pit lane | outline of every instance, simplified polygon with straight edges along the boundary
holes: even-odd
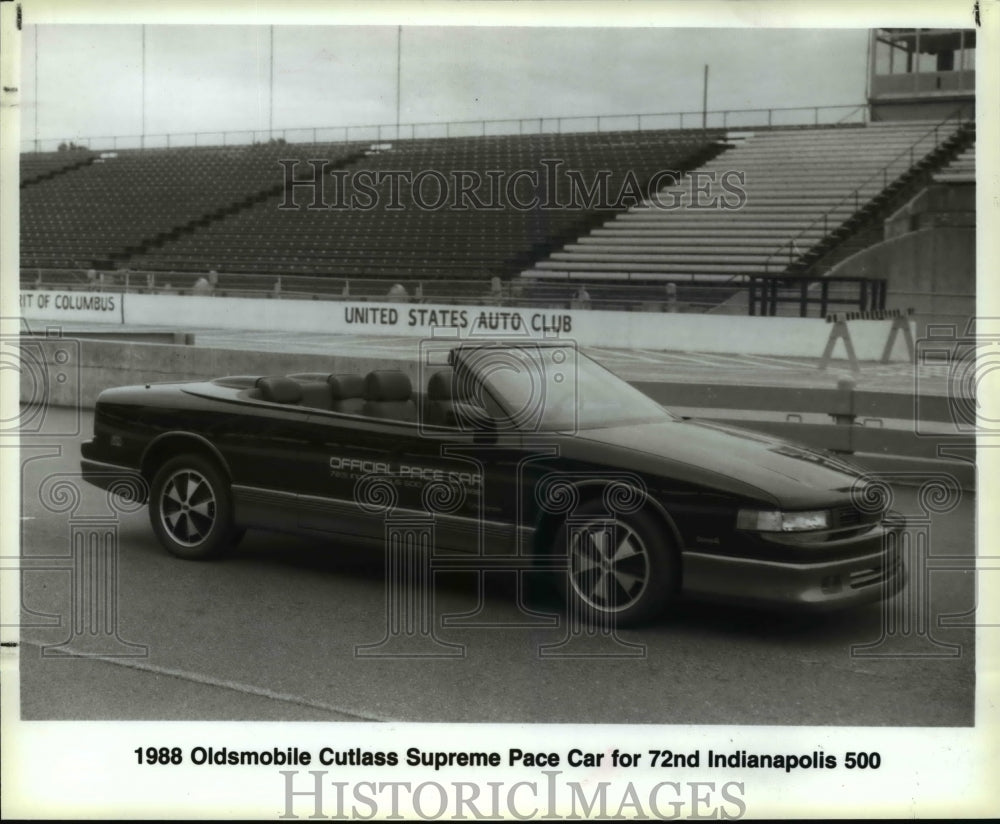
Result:
[[[74,525],[107,513],[105,493],[79,481],[79,445],[90,434],[91,414],[50,408],[47,432],[78,433],[22,442],[22,623],[19,661],[23,719],[403,720],[408,721],[960,726],[974,722],[975,640],[968,618],[951,618],[975,607],[975,580],[968,557],[974,553],[975,496],[966,490],[953,511],[929,518],[930,553],[954,561],[953,569],[928,573],[930,639],[915,630],[890,637],[886,658],[851,655],[851,645],[875,643],[882,637],[883,615],[878,605],[821,617],[758,612],[719,604],[687,602],[651,626],[618,632],[618,641],[570,634],[554,603],[528,586],[527,600],[541,617],[519,611],[514,577],[498,574],[480,579],[475,573],[436,573],[432,624],[443,658],[364,657],[356,649],[376,645],[386,636],[385,567],[379,552],[298,537],[250,531],[235,556],[217,563],[183,562],[168,555],[154,539],[145,509],[116,517],[118,638],[148,648],[142,657],[90,658],[85,643],[70,647],[66,656],[43,655],[44,647],[66,642],[72,627],[71,575],[65,562]],[[63,473],[81,496],[73,511],[56,512],[42,502],[42,484]],[[896,489],[896,508],[920,512],[914,488]],[[46,614],[59,617],[60,626],[44,626]]]

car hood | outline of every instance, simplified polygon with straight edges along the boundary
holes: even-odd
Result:
[[[735,483],[725,485],[732,491],[748,491],[747,486],[784,505],[807,506],[820,501],[830,502],[831,492],[840,493],[835,497],[844,497],[864,474],[859,468],[828,452],[813,449],[764,434],[730,426],[703,421],[683,420],[586,430],[577,433],[577,438],[594,445],[600,444],[641,453],[653,460],[640,461],[645,469],[672,477],[676,476],[717,486],[719,478],[726,478]],[[671,470],[671,464],[686,466],[682,474]]]

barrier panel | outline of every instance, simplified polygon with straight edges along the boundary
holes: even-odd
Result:
[[[817,448],[858,456],[858,462],[864,465],[873,461],[881,468],[924,470],[933,467],[946,469],[963,489],[975,488],[975,436],[955,423],[960,417],[953,397],[858,390],[851,379],[842,379],[832,388],[768,387],[661,381],[631,381],[632,385],[666,407],[697,409],[698,418],[732,424]],[[732,415],[730,410],[770,414],[770,419],[749,419]],[[830,423],[801,422],[801,415],[829,415]],[[903,428],[885,426],[886,421],[899,421]]]
[[[120,323],[130,326],[167,326],[190,329],[231,329],[273,332],[340,334],[425,338],[450,328],[462,337],[523,336],[533,338],[557,337],[588,346],[610,346],[651,350],[821,358],[830,330],[824,318],[721,316],[702,314],[514,308],[510,307],[347,301],[343,302],[144,294],[26,291],[21,296],[22,316],[29,321],[91,322]],[[885,347],[885,320],[853,320],[850,327],[855,355],[859,360],[880,360]],[[907,360],[901,355],[892,355],[894,360]]]
[[[853,371],[859,371],[858,358],[853,345],[848,321],[867,320],[889,320],[889,332],[879,359],[880,363],[889,363],[893,358],[894,345],[900,333],[906,348],[906,361],[913,363],[916,356],[911,317],[914,309],[910,308],[906,310],[882,310],[835,313],[826,317],[827,322],[833,324],[818,367],[823,371],[831,360],[838,341],[844,344],[848,364]]]

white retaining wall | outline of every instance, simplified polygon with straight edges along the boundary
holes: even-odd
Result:
[[[657,350],[820,358],[832,328],[824,319],[806,318],[730,316],[698,314],[456,306],[390,303],[260,299],[194,296],[42,291],[21,292],[21,314],[26,320],[66,324],[96,322],[134,326],[167,326],[179,330],[198,328],[425,337],[456,328],[460,337],[559,337],[585,345]],[[848,324],[858,358],[866,361],[880,358],[892,321],[853,321]],[[907,360],[905,347],[898,341],[892,359]],[[843,344],[838,344],[833,356],[844,357]]]

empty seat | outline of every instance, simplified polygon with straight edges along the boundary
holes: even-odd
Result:
[[[350,414],[363,414],[365,402],[365,381],[360,375],[352,374],[330,374],[327,379],[331,399],[330,406],[332,411]]]
[[[301,402],[303,406],[327,410],[331,409],[331,386],[325,381],[313,381],[304,381],[300,383],[302,398]]]
[[[412,387],[409,377],[400,371],[390,370],[375,370],[365,377],[363,414],[377,418],[411,422],[416,422],[417,417],[416,405],[412,398]]]
[[[467,396],[469,388],[463,380],[456,381],[453,369],[445,369],[433,374],[428,382],[424,410],[424,421],[427,425],[460,428],[464,430],[475,429],[487,424],[486,411],[480,406],[471,402]]]
[[[269,402],[284,404],[297,404],[302,401],[303,396],[301,384],[285,376],[259,377],[256,382],[256,387],[260,392],[262,399]]]
[[[445,369],[433,374],[428,382],[424,410],[425,415],[424,420],[426,424],[436,426],[459,427],[468,427],[472,420],[468,414],[463,413],[462,408],[468,406],[457,399],[457,391],[453,369]]]
[[[446,369],[433,374],[428,381],[424,406],[424,422],[429,425],[438,426],[457,426],[454,412],[453,387],[454,372],[450,369]]]

